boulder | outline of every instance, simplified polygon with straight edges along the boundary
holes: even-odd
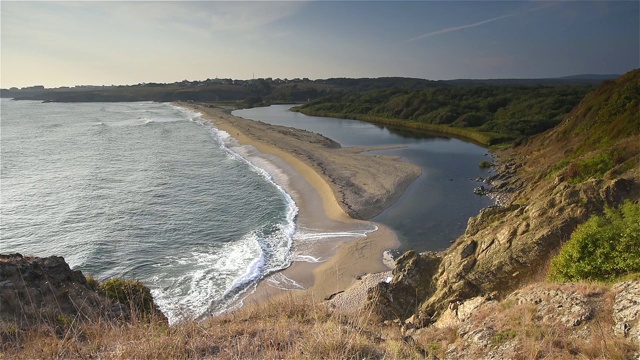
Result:
[[[405,319],[415,313],[420,303],[430,296],[434,290],[433,278],[437,271],[441,260],[439,254],[430,252],[419,254],[411,250],[401,256],[396,262],[396,266],[392,273],[394,278],[389,282],[381,282],[368,290],[366,307],[372,310],[380,316],[382,320],[399,319]]]
[[[627,281],[614,285],[613,290],[615,294],[613,309],[613,316],[615,323],[613,331],[618,335],[626,337],[640,347],[640,280]]]

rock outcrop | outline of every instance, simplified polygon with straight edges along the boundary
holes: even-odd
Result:
[[[411,336],[419,340],[431,337],[437,331],[449,331],[455,334],[448,342],[443,358],[450,359],[503,359],[526,358],[564,358],[570,356],[590,358],[603,356],[603,350],[610,356],[619,356],[623,358],[635,358],[640,355],[640,340],[637,336],[640,316],[640,281],[635,280],[617,284],[611,287],[585,284],[560,284],[538,283],[519,289],[500,301],[490,298],[478,297],[467,300],[447,309],[432,327],[412,332]],[[610,301],[615,295],[615,301]]]
[[[639,184],[627,179],[609,180],[593,180],[577,185],[550,182],[542,184],[528,193],[520,193],[519,197],[528,197],[521,204],[513,203],[506,207],[483,210],[477,217],[470,220],[466,233],[444,254],[441,265],[433,280],[437,289],[430,298],[422,304],[419,311],[433,317],[445,310],[449,303],[458,299],[467,299],[496,292],[503,295],[542,275],[550,259],[578,225],[584,222],[592,214],[601,212],[605,206],[618,206],[624,198],[637,196]]]
[[[96,288],[96,281],[88,281],[81,271],[73,271],[62,257],[54,256],[45,258],[27,257],[18,254],[0,255],[0,323],[4,327],[8,326],[23,329],[41,325],[45,323],[57,327],[79,322],[103,320],[112,321],[131,321],[131,312],[126,305],[111,301]],[[162,314],[158,312],[158,317],[165,318]]]
[[[392,270],[393,279],[388,282],[381,282],[369,289],[367,296],[367,302],[376,313],[383,319],[389,320],[398,318],[405,319],[416,312],[422,302],[434,293],[435,287],[433,278],[441,262],[440,256],[436,253],[425,253],[419,254],[414,251],[410,250],[396,260],[396,267]]]
[[[614,332],[618,335],[623,336],[629,339],[640,347],[640,281],[627,281],[615,285],[613,288],[615,295],[613,307],[613,317],[615,321]]]

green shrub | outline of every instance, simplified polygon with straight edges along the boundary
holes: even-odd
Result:
[[[593,177],[600,178],[609,170],[613,167],[613,162],[611,154],[607,153],[602,153],[592,158],[584,160],[580,165],[580,170],[584,177]]]
[[[484,160],[479,163],[480,168],[489,168],[493,165],[489,162]]]
[[[631,273],[640,271],[640,205],[627,201],[618,210],[606,208],[603,216],[593,216],[585,223],[579,226],[573,233],[570,239],[562,248],[559,253],[552,261],[549,276],[550,280],[564,282],[585,280],[606,281],[611,281]]]
[[[86,275],[85,277],[87,281],[87,285],[93,290],[97,290],[99,287],[99,283],[96,279],[89,275]]]
[[[156,310],[150,290],[141,282],[137,280],[126,280],[117,278],[113,278],[105,281],[99,285],[99,290],[104,293],[109,300],[120,303],[126,306],[136,315],[140,317],[149,318],[154,315]]]
[[[492,338],[492,343],[494,346],[498,346],[503,344],[506,342],[511,340],[515,338],[517,334],[515,330],[510,329],[505,331],[494,334]]]

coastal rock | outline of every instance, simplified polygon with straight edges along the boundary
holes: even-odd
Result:
[[[458,326],[463,323],[469,320],[472,315],[482,306],[488,301],[493,301],[483,297],[477,297],[461,302],[456,302],[450,303],[448,308],[443,313],[433,325],[435,328],[442,328]]]
[[[591,318],[593,314],[594,310],[591,305],[591,300],[586,295],[579,292],[581,289],[579,285],[575,284],[565,284],[561,285],[550,285],[546,286],[542,285],[524,288],[509,295],[508,299],[513,299],[519,304],[528,304],[532,305],[537,319],[542,322],[551,325],[558,323],[562,324],[566,327],[579,326]],[[589,294],[592,298],[603,294],[599,293],[591,292]]]
[[[51,324],[55,327],[70,321],[96,321],[100,319],[110,321],[130,320],[132,314],[124,305],[110,301],[93,286],[81,272],[72,270],[62,257],[54,256],[45,258],[27,257],[18,254],[0,255],[0,313],[0,324],[13,324],[16,328],[21,329],[37,326],[43,322]]]
[[[396,268],[392,271],[393,279],[389,282],[382,282],[369,289],[365,306],[377,313],[384,321],[397,318],[404,319],[415,313],[417,306],[433,292],[434,288],[433,276],[435,275],[441,260],[438,254],[430,252],[419,254],[410,249],[396,261]],[[422,314],[420,318],[426,318]]]
[[[488,191],[484,186],[482,186],[474,188],[474,194],[479,195],[485,195],[489,192]]]
[[[545,283],[534,283],[513,292],[500,301],[489,297],[478,297],[449,304],[448,308],[431,327],[417,330],[413,335],[422,346],[431,343],[442,333],[448,333],[447,340],[441,343],[445,359],[506,359],[533,358],[554,359],[579,357],[590,358],[636,358],[640,344],[629,345],[631,323],[637,323],[639,316],[640,283],[636,280],[611,286],[582,283],[557,284]],[[607,322],[612,312],[620,330],[628,329],[626,340],[623,332],[616,333],[603,329],[603,322]],[[629,326],[621,327],[625,322]]]
[[[506,207],[485,209],[475,218],[469,220],[467,231],[444,254],[436,276],[433,294],[421,304],[418,312],[436,318],[445,312],[449,303],[485,295],[494,292],[504,296],[541,272],[555,252],[579,224],[584,222],[591,214],[601,212],[605,206],[617,206],[616,202],[638,192],[639,183],[628,180],[592,180],[579,184],[564,183],[559,186],[543,181],[528,191],[520,193],[516,197],[528,199],[520,204],[512,204]]]
[[[612,288],[615,294],[613,309],[613,317],[615,321],[614,328],[614,332],[618,335],[623,336],[634,342],[636,345],[640,346],[640,281],[636,280],[632,281],[628,281],[617,284]]]
[[[344,291],[335,294],[325,299],[330,308],[338,310],[345,313],[359,313],[366,302],[368,290],[380,283],[386,282],[387,278],[392,277],[391,271],[384,271],[386,272],[367,274],[360,277],[355,285],[348,288]]]
[[[19,254],[10,255],[0,255],[0,283],[4,283],[0,298],[2,305],[0,309],[0,321],[16,323],[19,328],[34,326],[43,320],[55,323],[60,316],[67,317],[72,319],[76,317],[96,319],[103,314],[110,318],[124,318],[127,312],[121,307],[113,304],[90,287],[81,271],[72,271],[63,258],[54,256],[45,258],[25,257]]]

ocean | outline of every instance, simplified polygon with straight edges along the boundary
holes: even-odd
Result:
[[[262,168],[255,166],[250,158],[229,150],[229,136],[201,120],[199,114],[167,104],[149,103],[82,103],[64,104],[3,100],[1,101],[0,252],[39,256],[62,255],[71,267],[99,279],[118,277],[139,279],[149,286],[162,311],[173,321],[225,310],[262,277],[289,266],[293,258],[292,243],[296,231],[295,220],[298,210],[292,199],[264,169],[270,165],[261,158]]]

